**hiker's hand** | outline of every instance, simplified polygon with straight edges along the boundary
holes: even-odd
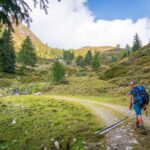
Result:
[[[129,110],[133,109],[132,108],[132,104],[129,105]]]

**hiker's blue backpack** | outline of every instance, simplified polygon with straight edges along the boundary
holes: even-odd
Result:
[[[135,93],[136,91],[136,97],[135,95],[136,99],[136,102],[142,105],[143,108],[144,105],[148,105],[149,103],[149,96],[144,87],[140,85],[141,86],[138,86],[134,87]]]

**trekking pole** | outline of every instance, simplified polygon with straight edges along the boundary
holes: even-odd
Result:
[[[97,135],[101,135],[108,132],[109,131],[113,129],[118,126],[126,120],[129,119],[133,118],[135,115],[134,113],[133,115],[125,117],[125,118],[107,127],[101,130],[95,132],[94,134]]]

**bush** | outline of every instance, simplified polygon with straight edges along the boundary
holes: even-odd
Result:
[[[120,76],[124,74],[128,71],[125,67],[121,65],[116,65],[118,66],[114,66],[109,69],[100,76],[101,79],[107,79],[116,77]]]
[[[77,72],[76,75],[77,77],[86,76],[87,74],[87,72]]]
[[[52,81],[54,82],[58,82],[56,83],[60,82],[63,82],[65,75],[66,70],[64,66],[60,63],[58,61],[56,62],[52,65]]]
[[[85,59],[81,56],[79,55],[76,59],[76,64],[77,66],[84,67],[86,64]]]
[[[32,88],[32,93],[41,92],[44,87],[43,85],[38,84],[34,84],[34,86]]]

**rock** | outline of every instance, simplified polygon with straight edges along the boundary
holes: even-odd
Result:
[[[17,80],[21,80],[20,79],[19,75],[18,77],[16,77]]]
[[[18,140],[13,140],[12,143],[16,143],[17,141]]]
[[[54,138],[51,138],[52,143],[54,140]]]
[[[59,142],[57,141],[55,141],[54,144],[56,148],[56,149],[60,149],[59,144]]]
[[[134,147],[128,146],[127,146],[125,150],[132,150],[133,148]]]
[[[118,139],[122,137],[123,136],[116,136],[116,139]]]
[[[133,133],[129,133],[130,136],[133,136]]]
[[[47,147],[44,147],[44,150],[47,150]]]
[[[0,97],[3,97],[4,95],[0,93]]]
[[[15,94],[13,95],[15,96],[19,96],[21,94],[17,93]]]
[[[83,140],[82,144],[86,144],[85,140],[84,142]]]
[[[139,143],[136,139],[132,139],[134,140],[129,141],[129,143],[134,144],[139,144]]]
[[[19,88],[14,89],[12,91],[12,95],[13,95],[17,96],[21,94],[20,93]]]
[[[73,141],[74,144],[76,142],[76,138],[74,138]]]
[[[16,124],[16,119],[14,118],[12,122],[12,125]]]
[[[118,145],[115,143],[113,144],[112,145],[113,149],[116,150],[118,149]]]
[[[25,135],[29,134],[28,133],[28,131],[25,131]]]
[[[36,96],[42,95],[42,92],[38,92],[33,94]]]
[[[108,146],[107,145],[106,150],[110,150],[112,149]]]

